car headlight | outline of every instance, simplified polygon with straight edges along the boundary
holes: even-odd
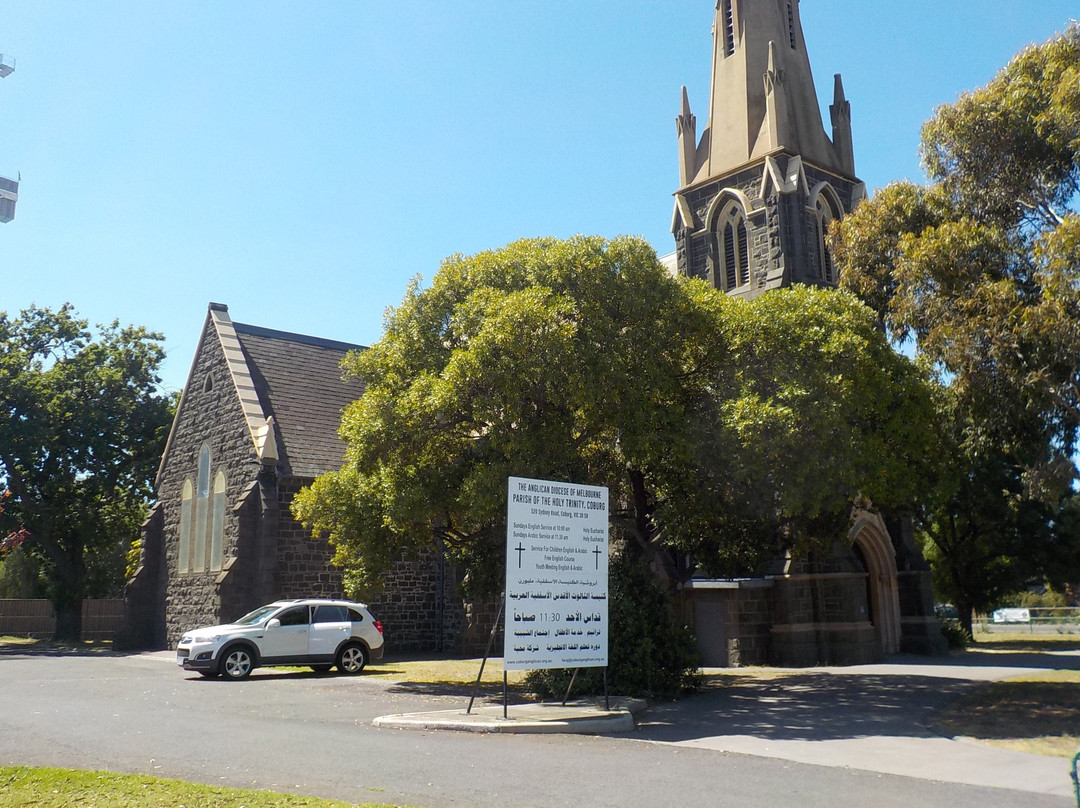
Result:
[[[190,645],[193,641],[190,636],[183,636],[180,641],[180,645]]]

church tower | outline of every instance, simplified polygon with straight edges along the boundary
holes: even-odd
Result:
[[[699,137],[685,86],[677,123],[681,187],[675,195],[673,223],[678,271],[705,279],[715,287],[740,296],[754,297],[766,290],[801,283],[835,285],[835,271],[823,238],[831,222],[847,214],[865,197],[865,186],[855,176],[850,109],[839,74],[835,77],[830,136],[824,129],[801,25],[798,0],[717,0],[713,32],[712,84],[706,127]]]

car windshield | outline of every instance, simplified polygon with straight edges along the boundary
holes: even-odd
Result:
[[[259,622],[268,615],[280,608],[275,606],[263,606],[247,614],[235,621],[234,625],[251,625]]]

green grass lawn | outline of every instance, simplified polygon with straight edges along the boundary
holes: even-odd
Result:
[[[0,808],[66,808],[76,805],[98,808],[146,808],[153,806],[196,808],[344,808],[355,804],[272,792],[214,787],[146,776],[49,768],[0,767]],[[390,808],[384,803],[363,803],[356,808]]]
[[[43,641],[28,637],[20,636],[0,635],[0,645],[25,646],[31,646]]]
[[[367,669],[366,674],[372,677],[419,684],[444,684],[450,686],[470,686],[474,684],[480,671],[482,660],[478,658],[463,659],[453,658],[439,658],[435,659],[393,660],[377,663]],[[485,686],[496,685],[501,686],[503,679],[502,659],[489,659],[485,665],[481,681]],[[507,680],[510,686],[519,686],[525,677],[524,671],[508,671]]]
[[[973,643],[969,649],[976,651],[982,650],[1024,652],[1073,651],[1080,651],[1080,636],[1074,636],[1054,634],[1031,634],[1021,631],[1006,633],[988,633],[976,632]]]

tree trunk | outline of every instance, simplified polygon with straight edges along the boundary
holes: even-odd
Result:
[[[66,602],[62,604],[54,604],[56,615],[56,623],[54,635],[54,642],[77,643],[81,640],[82,601],[76,602]]]
[[[971,638],[974,642],[973,623],[973,608],[968,604],[957,603],[956,605],[960,624]]]
[[[55,641],[59,642],[78,643],[81,639],[82,602],[85,596],[86,567],[82,552],[81,543],[73,542],[75,549],[69,548],[64,552],[55,568],[55,580],[52,600],[56,616]]]

